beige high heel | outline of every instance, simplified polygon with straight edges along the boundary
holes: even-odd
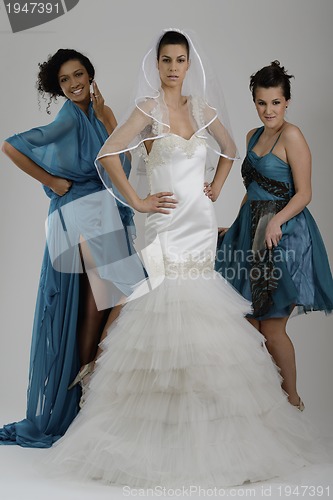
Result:
[[[300,397],[299,400],[299,404],[297,405],[296,406],[300,412],[303,412],[305,408],[305,406],[302,400],[301,399]]]
[[[80,383],[82,386],[83,379],[93,371],[94,366],[94,362],[93,361],[89,363],[88,363],[82,367],[73,381],[68,387],[68,390],[70,390],[78,384]]]
[[[305,408],[305,406],[303,402],[299,396],[299,400],[298,404],[294,404],[290,403],[291,404],[301,412],[303,412]]]

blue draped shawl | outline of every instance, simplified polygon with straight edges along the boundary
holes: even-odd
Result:
[[[132,244],[134,234],[133,211],[125,206],[118,206],[113,197],[105,190],[93,163],[108,134],[104,126],[96,117],[91,104],[87,115],[73,103],[67,100],[52,123],[13,136],[7,139],[10,144],[52,175],[72,180],[71,190],[63,196],[59,196],[44,185],[44,190],[51,200],[47,222],[47,241],[42,266],[33,326],[26,416],[24,420],[6,425],[0,430],[0,444],[16,444],[27,447],[49,447],[63,435],[78,412],[80,390],[78,386],[68,392],[68,386],[79,370],[79,363],[76,334],[79,298],[79,276],[83,269],[78,244],[81,237],[88,243],[93,265],[85,263],[85,272],[98,276],[103,292],[93,289],[98,309],[105,309],[113,306],[121,296],[130,294],[135,284],[145,277],[144,271]],[[121,160],[127,177],[132,166],[126,156],[122,155]]]

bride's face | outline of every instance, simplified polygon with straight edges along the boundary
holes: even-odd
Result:
[[[162,86],[174,88],[179,86],[181,87],[189,67],[189,61],[186,47],[182,45],[175,45],[165,45],[161,48],[158,63],[158,68]]]

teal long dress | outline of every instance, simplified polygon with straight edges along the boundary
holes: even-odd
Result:
[[[9,137],[7,141],[51,174],[71,180],[73,184],[67,194],[59,196],[44,185],[44,190],[50,198],[50,203],[47,228],[47,243],[42,264],[32,335],[26,419],[6,425],[0,431],[0,444],[16,444],[26,447],[49,447],[64,434],[77,413],[81,387],[67,388],[80,368],[76,335],[79,303],[79,277],[83,270],[78,245],[81,235],[87,240],[96,268],[87,270],[98,274],[105,286],[107,299],[97,305],[99,309],[105,309],[113,306],[121,296],[129,294],[134,284],[144,278],[144,271],[132,245],[134,233],[133,214],[131,209],[116,204],[115,200],[105,188],[93,163],[108,134],[103,124],[96,118],[91,104],[87,116],[78,106],[67,100],[52,123]],[[128,177],[131,167],[129,160],[122,154],[123,167]]]
[[[269,153],[261,157],[252,151],[264,128],[259,127],[249,141],[247,153],[242,166],[242,176],[247,192],[247,199],[241,208],[235,221],[222,238],[218,242],[215,268],[246,298],[252,302],[253,312],[250,316],[260,320],[287,316],[293,311],[299,313],[320,310],[330,313],[333,308],[333,281],[325,246],[315,221],[307,208],[282,225],[282,237],[277,247],[270,251],[265,248],[264,238],[266,226],[271,217],[285,206],[294,194],[294,185],[290,166],[273,153],[276,142]]]

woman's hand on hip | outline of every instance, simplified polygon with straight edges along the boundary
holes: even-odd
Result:
[[[53,177],[51,181],[51,182],[48,186],[51,190],[59,196],[62,196],[66,194],[70,189],[72,185],[72,181],[62,178],[54,176]]]
[[[152,195],[148,195],[145,199],[141,200],[136,208],[139,212],[146,213],[156,213],[169,214],[171,210],[175,209],[178,202],[173,196],[173,192],[160,192]]]
[[[217,188],[213,181],[212,183],[205,182],[204,185],[204,192],[207,197],[213,202],[215,202],[217,199],[220,193],[221,189]]]

